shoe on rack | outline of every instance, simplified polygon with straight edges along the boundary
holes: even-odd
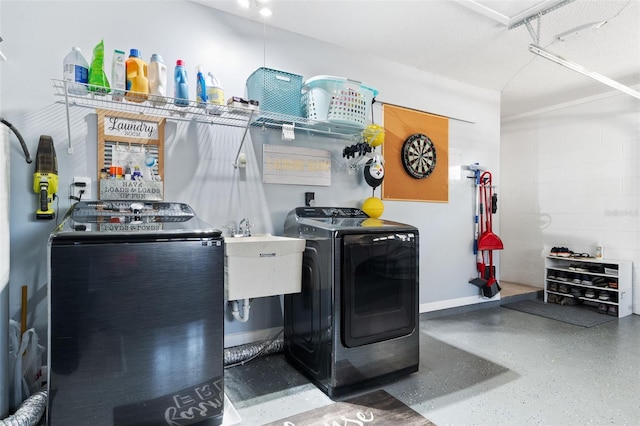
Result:
[[[572,306],[578,304],[577,299],[576,299],[572,297],[564,297],[563,302],[564,305],[568,305]]]
[[[592,289],[587,289],[585,293],[584,297],[588,298],[592,298],[592,299],[596,297],[595,291]]]
[[[589,272],[596,273],[604,273],[604,266],[602,265],[593,264],[595,265],[590,265],[588,266]]]
[[[554,282],[549,282],[548,285],[548,290],[551,291],[558,291],[558,284]]]
[[[572,280],[573,283],[576,284],[580,284],[581,282],[581,280],[580,275],[575,275],[573,279]]]
[[[602,314],[607,314],[608,310],[607,305],[605,304],[599,304],[598,307],[598,312]]]
[[[552,247],[550,251],[550,255],[553,256],[557,256],[559,251],[559,247]]]
[[[608,308],[607,313],[608,315],[617,316],[618,316],[618,311],[617,306],[611,305]]]
[[[572,251],[565,247],[561,247],[558,249],[558,253],[557,251],[556,256],[563,257],[570,257],[573,253]]]
[[[568,294],[569,292],[569,286],[568,286],[564,284],[560,284],[558,288],[558,290],[561,294],[562,293]]]
[[[583,296],[583,293],[581,289],[577,287],[572,287],[571,290],[571,295],[577,298],[578,298]]]
[[[592,256],[590,254],[586,253],[574,253],[572,252],[570,257],[575,258],[592,258]]]
[[[616,281],[611,281],[608,283],[608,287],[614,289],[618,289],[618,282]]]
[[[566,273],[562,272],[559,272],[556,278],[558,279],[556,280],[567,282],[568,280]]]
[[[548,294],[547,297],[547,302],[550,303],[557,303],[558,301],[558,296],[555,294]]]
[[[610,299],[610,297],[609,292],[605,291],[600,291],[599,294],[598,299],[604,301],[609,301]]]
[[[593,283],[589,278],[589,276],[585,275],[583,275],[581,282],[582,285],[586,285],[590,286],[594,284]]]
[[[592,279],[592,281],[593,285],[597,287],[607,287],[608,283],[608,281],[606,278],[602,277],[596,277]]]

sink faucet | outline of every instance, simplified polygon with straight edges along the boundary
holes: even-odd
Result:
[[[245,218],[241,219],[238,226],[238,230],[240,234],[244,237],[252,236],[251,235],[251,229],[252,225],[250,225],[248,218]]]
[[[227,228],[230,236],[233,237],[236,235],[236,229],[237,227],[235,222],[230,222],[229,224],[224,227]]]

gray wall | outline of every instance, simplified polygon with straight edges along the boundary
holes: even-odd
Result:
[[[504,243],[511,249],[503,254],[502,278],[540,287],[544,285],[544,257],[554,245],[568,247],[575,252],[586,252],[594,255],[597,242],[603,243],[605,259],[633,260],[634,292],[633,313],[640,314],[640,289],[638,281],[640,265],[640,103],[635,99],[619,92],[612,92],[605,95],[561,105],[503,123],[502,134],[503,193],[505,198],[501,223]]]
[[[258,67],[265,66],[311,77],[320,74],[339,75],[363,81],[381,91],[378,100],[459,119],[449,121],[449,148],[456,151],[459,164],[482,163],[494,171],[494,181],[499,186],[500,94],[444,79],[374,57],[266,27],[266,61],[264,55],[263,25],[182,1],[146,2],[99,2],[1,1],[2,50],[10,60],[2,65],[0,98],[4,116],[21,130],[34,156],[40,134],[52,135],[56,146],[60,175],[58,214],[69,208],[68,188],[74,176],[91,176],[96,189],[96,115],[90,110],[71,107],[71,140],[73,155],[67,153],[68,138],[64,107],[56,102],[50,78],[62,78],[62,60],[72,46],[79,46],[89,61],[93,47],[104,38],[107,64],[114,49],[138,48],[146,60],[154,53],[161,53],[171,72],[176,59],[184,59],[191,78],[191,96],[195,94],[194,74],[196,65],[215,72],[224,86],[226,95],[244,95],[245,79]],[[222,229],[227,223],[249,216],[257,232],[281,233],[285,213],[304,203],[304,191],[315,191],[318,204],[357,206],[372,193],[359,174],[350,174],[340,154],[347,141],[297,135],[295,145],[332,151],[332,187],[262,184],[256,153],[264,142],[281,143],[278,131],[251,129],[251,142],[244,147],[249,163],[245,172],[232,168],[243,130],[168,120],[165,135],[166,199],[189,203],[203,219]],[[416,225],[420,231],[420,303],[422,311],[483,302],[477,288],[467,283],[475,274],[475,260],[472,250],[473,226],[473,187],[465,172],[450,175],[449,203],[385,202],[384,218]],[[19,318],[21,285],[29,285],[29,326],[35,326],[43,341],[46,335],[47,313],[46,241],[55,222],[36,222],[33,217],[38,201],[32,190],[33,166],[25,165],[17,143],[11,143],[11,232],[10,315]],[[280,300],[276,297],[254,300],[249,323],[226,321],[227,346],[267,337],[282,324]],[[374,110],[379,121],[380,109]]]

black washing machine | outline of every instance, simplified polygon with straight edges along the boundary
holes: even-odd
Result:
[[[300,293],[284,295],[285,355],[289,362],[309,377],[317,386],[331,397],[337,397],[364,387],[388,381],[417,371],[419,363],[419,316],[418,230],[413,226],[385,220],[370,218],[360,209],[328,207],[299,207],[288,213],[284,226],[284,235],[306,239],[306,246],[303,256],[302,287]]]

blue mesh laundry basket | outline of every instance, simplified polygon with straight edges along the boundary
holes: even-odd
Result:
[[[259,101],[259,106],[261,111],[266,111],[293,116],[302,117],[301,95],[302,87],[302,76],[269,68],[261,67],[252,73],[247,80],[246,84],[247,88],[247,95],[249,99]]]

